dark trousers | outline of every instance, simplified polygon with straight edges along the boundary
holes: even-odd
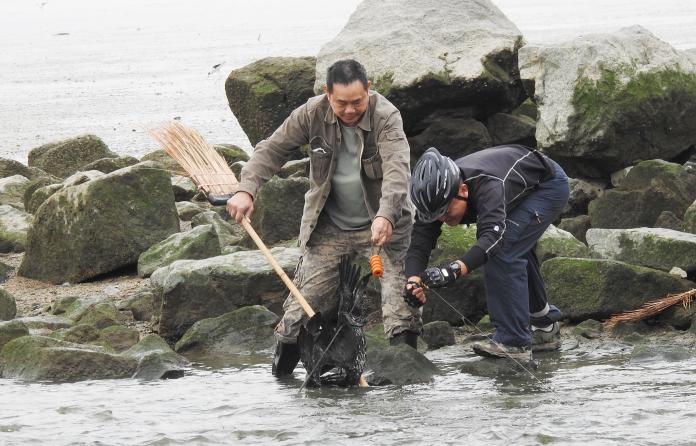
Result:
[[[515,208],[508,215],[501,249],[486,262],[484,269],[487,304],[491,320],[496,329],[494,340],[505,345],[518,346],[530,345],[532,341],[530,326],[530,313],[536,313],[544,309],[547,304],[546,292],[538,260],[535,253],[536,243],[550,224],[558,218],[568,200],[569,194],[568,178],[560,166],[553,162],[556,172],[555,178],[542,183]]]

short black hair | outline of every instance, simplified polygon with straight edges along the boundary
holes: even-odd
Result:
[[[366,71],[363,65],[352,59],[346,59],[344,60],[340,60],[331,65],[327,70],[326,84],[329,92],[332,92],[334,83],[348,85],[357,80],[361,82],[366,90],[368,89],[368,81]]]

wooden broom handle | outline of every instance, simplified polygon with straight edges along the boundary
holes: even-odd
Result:
[[[309,318],[313,317],[316,314],[309,304],[275,259],[270,251],[266,246],[251,225],[250,221],[246,215],[241,222],[243,227],[269,262],[276,272],[306,313]]]

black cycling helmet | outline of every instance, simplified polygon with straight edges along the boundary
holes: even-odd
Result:
[[[451,158],[441,155],[436,148],[431,147],[420,157],[413,170],[410,185],[410,197],[416,209],[416,219],[423,222],[432,222],[444,215],[451,200],[457,195],[461,179],[461,171]]]

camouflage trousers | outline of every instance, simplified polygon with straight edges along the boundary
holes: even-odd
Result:
[[[333,224],[327,216],[321,216],[302,255],[295,274],[294,282],[314,311],[325,313],[336,309],[338,303],[335,295],[339,278],[338,264],[342,255],[350,255],[352,260],[360,256],[369,258],[372,249],[370,228],[356,231],[348,231],[342,230]],[[420,333],[422,328],[421,309],[414,309],[405,303],[402,296],[402,291],[406,281],[403,269],[404,260],[410,240],[410,233],[394,237],[380,252],[384,268],[384,274],[381,279],[381,305],[385,334],[390,337],[407,330]],[[283,305],[285,313],[275,330],[277,339],[286,343],[295,343],[301,326],[306,320],[306,314],[298,302],[290,294]]]

